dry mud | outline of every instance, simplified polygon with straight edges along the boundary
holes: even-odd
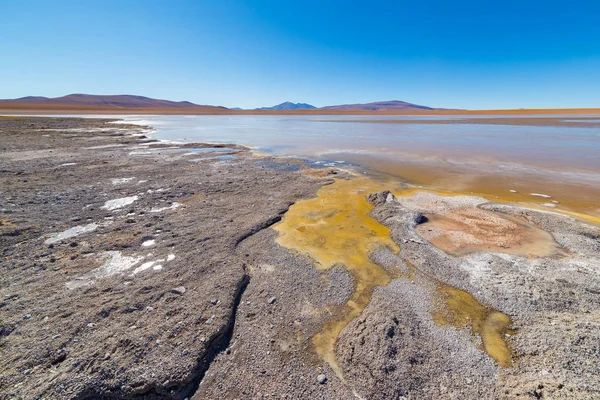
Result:
[[[342,171],[309,171],[301,160],[257,158],[240,146],[160,143],[145,138],[147,128],[120,124],[102,119],[32,118],[0,118],[0,398],[47,399],[185,399],[242,399],[265,398],[315,399],[522,398],[595,398],[600,396],[600,258],[600,229],[567,216],[492,203],[473,197],[443,197],[427,192],[381,192],[386,186],[349,177]],[[347,222],[365,221],[367,241],[362,243],[351,224],[351,244],[335,241]],[[351,214],[352,201],[331,203],[329,212],[320,206],[325,194],[339,194],[342,188],[360,205],[358,215]],[[284,235],[304,223],[312,233],[301,246]],[[314,341],[338,323],[341,333],[323,347]],[[360,268],[361,261],[386,278],[375,284]],[[333,253],[348,265],[327,256]]]

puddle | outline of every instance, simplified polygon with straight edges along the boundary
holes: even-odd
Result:
[[[211,153],[228,153],[233,150],[230,148],[213,147],[201,148],[185,148],[172,146],[172,147],[146,148],[142,151],[133,151],[128,154],[131,155],[145,155],[161,153],[184,153],[183,156]]]
[[[100,145],[96,146],[88,147],[85,149],[102,149],[119,147],[123,147],[126,145],[124,144],[108,144],[104,145]]]
[[[343,374],[337,362],[334,349],[337,338],[342,329],[364,310],[368,303],[375,287],[388,284],[391,279],[384,269],[369,260],[368,252],[378,246],[385,245],[398,252],[398,246],[392,241],[388,228],[369,216],[373,207],[367,200],[367,195],[374,191],[383,190],[383,186],[365,179],[357,178],[352,180],[337,180],[332,184],[319,189],[317,198],[300,201],[294,204],[274,228],[279,232],[277,243],[287,248],[296,250],[311,257],[318,269],[325,270],[342,263],[355,280],[355,290],[342,312],[324,325],[322,329],[313,339],[313,345],[318,355],[330,365],[339,377],[343,380]]]
[[[105,209],[110,211],[118,209],[131,204],[138,200],[140,196],[134,195],[136,196],[125,197],[106,201],[104,205],[100,209]]]
[[[481,338],[484,345],[485,350],[501,367],[508,368],[512,367],[512,357],[511,352],[504,339],[506,333],[514,333],[508,329],[511,324],[510,318],[506,315],[500,312],[484,306],[480,303],[470,294],[462,290],[446,285],[440,285],[437,290],[444,302],[444,309],[438,312],[433,315],[434,321],[441,325],[451,325],[459,328],[465,326],[469,326],[474,334],[478,334]]]
[[[267,169],[273,169],[290,172],[296,172],[300,170],[303,166],[303,162],[296,160],[290,160],[290,162],[270,160],[258,160],[254,162],[257,165]]]
[[[69,238],[71,238],[82,234],[87,233],[94,231],[98,228],[98,224],[92,223],[84,226],[76,226],[56,234],[44,241],[45,245],[53,244]]]

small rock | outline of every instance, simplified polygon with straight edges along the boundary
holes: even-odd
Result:
[[[148,306],[147,308],[146,306],[146,311],[147,313],[151,313],[153,311],[153,307]]]
[[[104,357],[104,360],[108,360],[111,356],[111,355],[110,353],[106,353]]]
[[[317,377],[317,381],[321,384],[325,384],[327,381],[327,377],[323,374],[319,374]]]
[[[269,298],[268,301],[269,304],[274,304],[277,299],[277,298],[273,296],[274,297]]]
[[[32,318],[31,315],[27,314],[22,317],[27,320]]]
[[[206,322],[206,324],[210,324],[209,325],[213,323],[215,318],[215,315],[212,315]]]
[[[81,220],[81,217],[76,217],[78,216],[71,218],[72,223],[73,222],[76,222]]]
[[[214,298],[210,300],[210,302],[212,305],[216,305],[218,303],[218,299]]]
[[[171,290],[171,293],[178,294],[178,295],[182,295],[184,294],[186,290],[182,285]]]

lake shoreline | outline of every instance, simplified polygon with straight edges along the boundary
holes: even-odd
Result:
[[[495,203],[469,196],[441,196],[398,181],[364,185],[359,177],[336,166],[318,169],[304,160],[253,154],[243,145],[159,142],[148,137],[150,128],[103,119],[0,117],[2,148],[0,242],[3,258],[0,271],[0,394],[8,397],[45,398],[204,398],[282,396],[292,393],[298,398],[350,398],[357,394],[368,398],[458,396],[465,398],[511,398],[533,394],[587,399],[598,394],[597,359],[593,355],[598,328],[600,278],[596,270],[600,228],[557,214]],[[337,321],[356,289],[360,265],[352,271],[337,263],[326,270],[315,268],[318,257],[277,244],[281,234],[275,230],[295,211],[303,222],[302,205],[335,188],[341,182],[372,203],[361,218],[398,245],[401,251],[384,246],[366,246],[363,256],[386,271],[391,281],[369,289],[364,309],[343,328],[333,350],[343,378],[315,351],[313,340],[328,322]],[[416,229],[446,229],[427,224],[424,215],[456,216],[503,228],[488,239],[495,251],[448,255],[423,238]],[[515,219],[549,232],[564,253],[517,254],[496,252],[504,246],[519,250],[521,243],[497,243],[505,235],[525,230]],[[498,310],[512,318],[510,329],[501,328],[513,360],[501,367],[492,358],[494,342],[474,321],[495,315],[491,310]],[[440,237],[485,238],[454,224]],[[338,236],[330,232],[324,240],[319,235],[312,245],[326,246]],[[455,308],[453,295],[470,306]]]

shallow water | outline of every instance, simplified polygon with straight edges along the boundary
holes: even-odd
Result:
[[[403,178],[413,183],[439,189],[493,197],[499,201],[522,202],[540,205],[545,202],[529,197],[532,192],[548,193],[560,202],[558,209],[600,215],[600,206],[597,201],[600,196],[600,130],[597,126],[587,127],[588,122],[574,126],[561,126],[567,121],[586,121],[587,116],[570,115],[543,117],[532,115],[519,117],[483,116],[470,117],[468,124],[456,116],[333,116],[307,115],[302,116],[278,115],[222,115],[218,116],[124,116],[127,122],[151,125],[157,130],[150,134],[153,138],[186,142],[236,143],[250,146],[261,152],[277,155],[296,156],[326,163],[341,161],[358,165],[371,171],[377,171]],[[541,121],[539,125],[531,125],[532,121]]]
[[[372,154],[391,157],[406,154],[424,155],[449,161],[453,158],[475,161],[480,159],[550,168],[560,167],[600,172],[600,128],[594,127],[535,126],[446,123],[432,125],[421,122],[435,120],[461,120],[457,118],[429,116],[425,117],[397,116],[336,116],[334,121],[325,116],[163,116],[125,117],[126,121],[150,124],[158,130],[153,136],[157,138],[179,141],[196,141],[226,143],[232,142],[256,147],[261,151],[282,155],[321,156],[342,153]],[[555,119],[559,121],[572,121],[573,117],[564,116]],[[380,122],[392,122],[400,120],[411,122],[401,124]],[[486,119],[481,117],[469,119]]]

